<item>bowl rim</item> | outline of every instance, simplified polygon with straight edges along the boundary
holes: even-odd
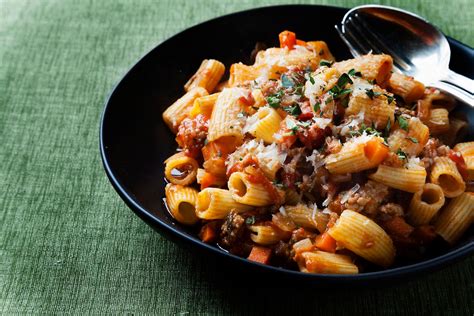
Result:
[[[256,268],[279,274],[283,273],[292,277],[334,282],[339,281],[363,281],[400,278],[415,274],[438,270],[463,259],[470,255],[474,254],[474,239],[463,245],[440,256],[404,266],[371,272],[365,272],[358,274],[326,274],[306,273],[294,270],[257,263],[223,250],[213,245],[207,244],[188,234],[180,231],[172,226],[162,221],[139,204],[135,199],[125,188],[116,177],[109,164],[104,141],[104,126],[111,99],[129,73],[149,55],[163,44],[197,28],[204,24],[215,22],[229,17],[247,13],[275,8],[296,7],[328,8],[348,12],[348,8],[326,5],[297,4],[291,5],[274,5],[262,6],[230,13],[197,23],[183,30],[160,42],[140,57],[120,78],[106,97],[104,107],[100,118],[99,137],[99,145],[101,160],[107,176],[115,190],[130,209],[155,230],[157,225],[160,230],[164,230],[178,238],[192,245],[226,259],[232,259],[243,266],[250,265]],[[471,47],[457,40],[447,36],[449,44],[455,43],[466,48],[471,49]]]

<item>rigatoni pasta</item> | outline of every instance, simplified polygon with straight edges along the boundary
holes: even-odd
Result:
[[[443,239],[451,244],[456,243],[471,225],[473,216],[474,144],[472,139],[456,144],[467,132],[469,123],[454,111],[456,104],[453,98],[423,84],[414,78],[392,72],[392,57],[382,54],[369,54],[337,63],[325,42],[299,40],[291,30],[279,34],[280,46],[255,51],[253,64],[234,63],[230,65],[228,78],[223,75],[225,66],[217,60],[206,59],[185,85],[186,93],[163,113],[164,121],[176,135],[179,151],[165,161],[166,200],[171,216],[179,223],[200,226],[199,238],[205,243],[216,243],[226,251],[259,263],[299,269],[302,273],[352,274],[397,266],[411,256],[424,258],[425,249],[438,245],[432,241]]]
[[[445,203],[445,199],[443,191],[440,186],[430,183],[426,183],[421,190],[415,193],[412,198],[409,206],[407,215],[410,222],[415,225],[421,225],[428,224],[431,220]]]
[[[474,219],[474,193],[470,192],[465,192],[450,201],[446,208],[442,210],[440,215],[435,222],[435,231],[444,239],[451,244],[455,243],[469,227],[472,223]]]

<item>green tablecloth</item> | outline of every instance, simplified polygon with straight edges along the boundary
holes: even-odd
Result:
[[[111,187],[101,166],[98,148],[98,125],[105,97],[124,72],[143,54],[168,37],[196,23],[224,14],[253,7],[278,3],[283,1],[231,0],[198,1],[56,0],[0,0],[0,310],[1,314],[29,313],[100,313],[223,314],[271,311],[331,314],[375,313],[379,315],[407,313],[423,315],[456,313],[468,315],[473,314],[474,270],[474,257],[423,279],[382,290],[334,290],[320,291],[294,286],[267,291],[265,286],[249,279],[249,288],[236,288],[213,275],[215,265],[191,254],[155,233],[128,209]],[[445,33],[473,46],[474,12],[471,0],[435,1],[392,0],[383,2],[417,12],[436,23]],[[335,0],[314,2],[348,7],[362,3],[362,1]]]

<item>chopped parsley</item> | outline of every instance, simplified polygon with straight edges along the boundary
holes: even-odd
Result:
[[[320,106],[321,104],[318,100],[313,107],[313,109],[316,113],[317,112],[320,110]]]
[[[302,112],[298,104],[294,104],[293,106],[284,107],[283,110],[288,113],[294,116],[297,116],[301,114]]]
[[[335,86],[328,91],[332,94],[333,98],[340,98],[352,92],[352,89],[345,89],[345,87],[348,83],[352,84],[353,82],[347,73],[344,73],[339,77],[337,82]]]
[[[387,97],[387,101],[389,105],[390,104],[394,101],[394,97],[387,94],[383,94]]]
[[[357,77],[362,77],[362,75],[360,71],[357,71],[356,73],[355,69],[352,69],[348,71],[348,73],[350,76]]]
[[[256,221],[255,216],[249,216],[251,217],[247,217],[245,221],[245,222],[247,225],[251,225],[255,224]]]
[[[416,138],[412,137],[408,137],[408,139],[412,142],[416,144],[417,142],[418,144],[418,140]]]
[[[333,63],[334,62],[328,61],[323,59],[323,60],[320,61],[320,66],[324,66],[331,67]]]
[[[294,93],[300,96],[303,96],[304,94],[304,86],[302,85],[296,85],[295,90],[295,92]]]
[[[309,79],[310,83],[314,85],[315,84],[315,80],[314,79],[311,75],[310,73],[309,75]]]
[[[382,95],[382,93],[373,91],[373,89],[366,89],[366,91],[367,97],[368,95],[370,99],[374,99],[374,97],[378,97],[378,96]]]
[[[408,157],[406,153],[400,149],[398,149],[398,151],[396,153],[399,158],[405,160],[407,160]]]
[[[373,126],[367,127],[363,122],[358,130],[356,131],[351,131],[348,133],[352,136],[359,136],[363,134],[364,132],[368,135],[373,135],[379,137],[381,136],[381,132],[377,131],[374,124],[371,125]]]
[[[283,95],[283,91],[280,91],[276,93],[271,95],[266,98],[268,105],[273,108],[279,108],[280,106],[281,99]]]
[[[398,116],[398,123],[401,129],[406,130],[404,131],[408,131],[408,122],[404,117],[400,116]]]

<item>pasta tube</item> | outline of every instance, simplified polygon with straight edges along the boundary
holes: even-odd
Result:
[[[178,153],[168,158],[165,162],[165,176],[172,184],[188,185],[195,181],[197,173],[198,168],[198,164],[196,160],[181,153]]]
[[[468,123],[464,120],[459,119],[455,118],[450,118],[449,121],[449,130],[441,135],[439,135],[439,137],[445,145],[451,146],[456,143],[456,140],[460,140],[463,139],[468,132]]]
[[[165,193],[168,209],[173,218],[175,219],[180,223],[184,224],[189,225],[195,224],[198,220],[195,212],[195,208],[197,201],[197,197],[198,191],[192,188],[179,185],[175,185],[170,183],[165,186]]]
[[[245,123],[245,118],[238,115],[243,111],[244,107],[240,98],[247,95],[249,91],[242,88],[225,88],[219,95],[214,106],[209,123],[208,137],[208,141],[214,141],[222,137],[228,136],[232,136],[239,140],[243,139],[243,127]]]
[[[200,87],[196,87],[188,91],[186,94],[176,101],[164,111],[162,115],[163,119],[170,129],[176,134],[179,126],[184,119],[188,116],[193,106],[195,99],[202,96],[209,95],[205,88]]]
[[[388,166],[384,165],[379,165],[377,171],[369,176],[369,178],[376,181],[396,189],[402,190],[403,191],[415,193],[415,192],[420,191],[425,183],[427,173],[423,167],[417,166],[410,167],[410,169],[393,167]]]
[[[450,201],[447,207],[443,209],[440,215],[437,219],[434,224],[436,232],[444,239],[451,244],[453,244],[460,238],[473,222],[474,216],[474,193],[470,192],[465,192]]]
[[[209,118],[211,117],[212,111],[215,103],[219,95],[219,93],[213,93],[215,94],[208,95],[195,99],[194,103],[189,115],[192,118],[196,117],[199,113]]]
[[[311,252],[303,252],[301,255],[304,260],[304,267],[306,268],[306,272],[312,273],[333,274],[356,274],[359,272],[358,267],[354,264],[349,256],[339,254],[335,254],[321,251],[313,251]]]
[[[470,181],[474,180],[474,155],[471,156],[467,156],[465,159],[464,158],[467,169],[468,175],[467,180]]]
[[[184,87],[187,92],[197,87],[201,87],[205,89],[209,92],[213,92],[223,75],[225,70],[225,66],[220,62],[216,60],[212,59],[204,59],[199,68],[195,74],[191,77]]]
[[[259,206],[264,206],[273,204],[273,200],[270,194],[263,184],[259,183],[254,183],[249,181],[246,174],[242,172],[233,172],[228,181],[228,186],[234,200],[238,202],[246,205]]]
[[[458,196],[464,192],[466,187],[465,183],[455,164],[452,160],[447,157],[436,157],[433,164],[430,176],[431,183],[437,184],[441,187],[443,191],[445,196],[451,198]]]
[[[379,96],[372,99],[365,93],[354,93],[350,96],[348,106],[345,112],[346,115],[357,115],[362,112],[364,116],[364,122],[368,124],[375,124],[376,128],[381,129],[385,128],[389,121],[393,124],[394,120],[395,104],[394,102],[388,103],[388,100],[386,96]]]
[[[442,190],[438,185],[430,183],[426,183],[423,187],[423,189],[415,193],[412,198],[409,206],[407,215],[410,223],[417,226],[420,225],[428,224],[435,215],[444,204],[445,202],[444,194]]]
[[[256,138],[261,139],[267,144],[271,143],[275,140],[273,136],[280,128],[280,124],[282,120],[280,116],[276,110],[267,106],[260,108],[255,114],[248,119],[247,124],[244,129],[244,132],[248,132]]]
[[[450,128],[450,126],[449,113],[447,109],[443,108],[438,108],[436,109],[432,109],[430,113],[430,117],[426,124],[429,127],[431,134],[435,135],[440,134],[447,132]]]
[[[343,61],[335,63],[333,66],[335,68],[341,73],[347,73],[349,70],[354,69],[361,72],[364,79],[372,81],[375,80],[377,84],[383,87],[387,86],[390,78],[393,64],[393,61],[391,56],[383,54],[377,55],[368,54],[366,55]]]
[[[425,87],[422,83],[416,80],[412,77],[397,73],[392,73],[389,82],[389,90],[395,94],[403,98],[406,103],[410,103],[419,99],[423,97],[424,93]]]
[[[318,210],[316,205],[310,207],[304,204],[300,203],[294,206],[286,205],[283,208],[286,214],[297,226],[312,229],[317,229],[319,232],[323,233],[326,229],[327,224],[329,220],[328,215],[323,213],[319,210]]]
[[[250,210],[253,207],[239,203],[234,200],[230,191],[222,189],[214,188],[206,188],[198,193],[197,200],[196,209],[196,213],[198,217],[206,220],[221,219],[225,218],[229,214],[231,210],[242,212]]]
[[[395,255],[395,249],[392,240],[382,228],[373,221],[365,216],[356,212],[349,210],[344,210],[341,215],[333,227],[328,230],[329,235],[335,239],[338,243],[348,249],[367,260],[371,262],[384,267],[388,267],[393,263]]]
[[[260,245],[269,245],[277,243],[279,241],[284,239],[288,237],[288,234],[272,226],[260,225],[253,225],[248,228],[252,232],[250,235],[252,241]]]
[[[373,168],[380,164],[384,160],[388,153],[388,148],[383,143],[383,139],[379,137],[373,137],[361,136],[344,144],[340,152],[328,156],[325,160],[326,165],[325,166],[328,171],[333,174],[343,174],[357,172]]]
[[[461,153],[464,158],[468,157],[469,156],[474,156],[474,141],[470,141],[472,142],[465,142],[456,144],[453,149],[454,150]]]

